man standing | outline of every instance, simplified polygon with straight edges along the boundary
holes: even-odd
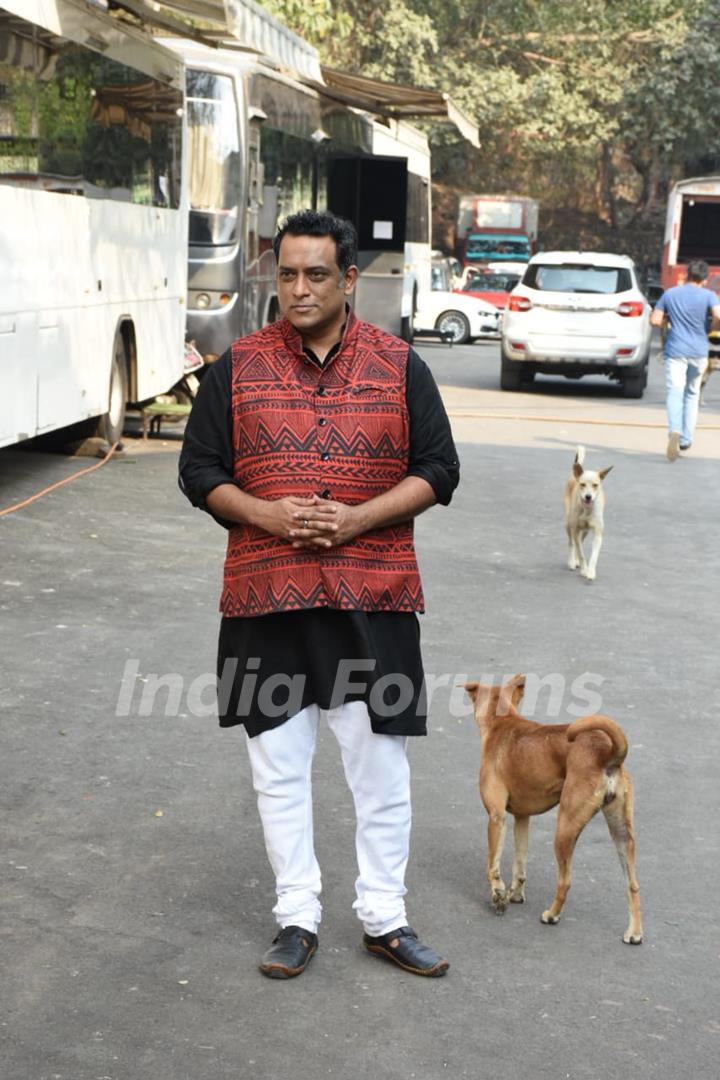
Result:
[[[670,324],[664,346],[664,355],[666,382],[666,400],[669,434],[667,448],[667,459],[674,462],[681,452],[691,448],[697,418],[701,380],[708,362],[708,317],[720,322],[720,305],[715,293],[706,288],[709,271],[708,264],[701,260],[693,260],[688,267],[687,283],[670,288],[660,297],[650,318],[652,326],[662,327],[667,318]]]
[[[446,414],[430,371],[408,345],[371,324],[359,321],[347,305],[357,279],[354,226],[330,213],[305,210],[289,218],[274,239],[281,320],[237,341],[205,376],[187,427],[180,465],[180,484],[187,497],[229,529],[218,658],[220,725],[243,724],[267,852],[276,880],[278,934],[259,967],[266,976],[285,979],[302,973],[318,945],[321,881],[313,844],[311,768],[321,710],[337,739],[356,810],[356,911],[363,925],[365,948],[418,975],[443,976],[449,965],[408,927],[404,900],[411,817],[406,737],[427,733],[417,613],[423,611],[423,596],[413,543],[413,518],[435,503],[449,504],[460,470]]]

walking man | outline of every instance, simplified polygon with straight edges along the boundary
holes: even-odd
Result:
[[[206,374],[188,423],[180,463],[180,484],[187,497],[228,529],[218,655],[220,725],[243,725],[267,852],[277,882],[274,914],[280,930],[259,967],[268,977],[289,978],[301,974],[317,948],[322,876],[314,853],[311,768],[321,713],[339,742],[345,774],[355,804],[357,872],[355,909],[363,927],[365,948],[420,976],[442,976],[450,965],[420,940],[408,924],[404,901],[411,814],[406,738],[427,733],[417,612],[423,612],[423,596],[413,543],[413,518],[436,503],[448,504],[460,475],[449,423],[432,375],[418,355],[401,340],[356,317],[347,304],[358,277],[354,226],[330,213],[306,210],[289,217],[274,239],[281,320],[237,341]]]
[[[662,327],[667,319],[669,326],[664,345],[664,355],[666,386],[666,402],[669,432],[667,448],[667,459],[674,462],[681,452],[691,448],[697,418],[701,381],[708,362],[708,317],[720,323],[720,306],[717,295],[706,287],[709,273],[708,264],[701,260],[693,260],[688,267],[687,283],[670,288],[660,297],[650,318],[652,326]]]

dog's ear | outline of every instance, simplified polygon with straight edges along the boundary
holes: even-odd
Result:
[[[608,473],[612,470],[613,466],[611,466],[599,470],[598,474],[603,481]]]
[[[464,688],[472,700],[475,701],[477,696],[477,692],[480,684],[476,681],[470,681],[463,684]]]
[[[524,694],[526,682],[526,676],[523,674],[516,674],[513,678],[509,680],[506,686],[510,693],[510,699],[514,707],[517,707],[522,700]]]
[[[576,461],[573,465],[573,475],[578,479],[583,475],[584,469],[580,463]]]
[[[524,674],[517,674],[502,684],[498,691],[496,717],[505,717],[509,715],[513,709],[517,708],[522,699],[524,694],[526,678]]]

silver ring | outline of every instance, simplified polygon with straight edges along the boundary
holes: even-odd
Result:
[[[303,519],[303,525],[304,529],[308,529],[309,527],[309,523],[308,519]]]

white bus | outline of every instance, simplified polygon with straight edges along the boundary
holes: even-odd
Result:
[[[294,50],[300,50],[298,66],[310,71],[317,64],[317,75],[306,82],[289,76],[272,58],[227,45],[214,49],[193,41],[165,38],[162,43],[179,54],[186,66],[189,195],[188,334],[206,360],[212,362],[237,338],[274,320],[278,313],[272,240],[281,218],[305,207],[329,209],[353,221],[358,231],[360,278],[354,305],[358,315],[410,340],[417,292],[430,287],[430,150],[425,136],[405,123],[392,120],[384,122],[323,94],[316,51],[292,34]]]
[[[183,179],[183,64],[144,32],[119,22],[103,11],[103,0],[0,0],[0,442],[3,446],[83,420],[112,442],[121,436],[126,401],[143,401],[169,389],[183,374],[188,206]]]

